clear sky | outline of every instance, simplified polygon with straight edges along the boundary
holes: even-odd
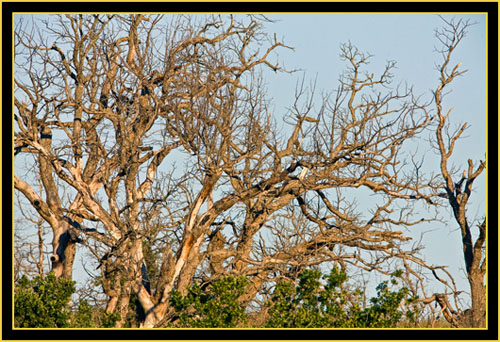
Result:
[[[437,15],[421,14],[282,14],[268,16],[278,22],[267,25],[269,31],[277,34],[278,39],[282,38],[286,44],[294,47],[296,51],[282,50],[279,54],[279,60],[289,69],[299,69],[304,70],[293,74],[276,74],[269,72],[267,79],[268,93],[274,100],[275,110],[278,115],[286,112],[285,108],[293,103],[296,83],[305,75],[307,80],[317,79],[316,91],[331,91],[337,87],[339,76],[347,65],[339,57],[341,43],[350,42],[360,49],[374,55],[366,70],[376,73],[382,71],[387,60],[397,60],[394,83],[405,82],[414,86],[415,93],[424,95],[427,100],[432,98],[432,89],[436,89],[439,75],[436,69],[442,58],[435,50],[439,43],[434,37],[434,29],[443,27],[444,22]],[[444,108],[455,106],[451,116],[452,127],[467,121],[470,126],[463,139],[458,142],[452,160],[462,171],[467,165],[467,159],[471,158],[476,162],[485,159],[486,151],[486,15],[444,15],[445,19],[467,19],[476,24],[469,28],[468,34],[454,53],[453,65],[459,62],[469,72],[452,82],[452,92],[445,98]],[[450,220],[448,225],[437,223],[419,225],[412,234],[417,238],[425,231],[423,256],[430,263],[436,265],[450,265],[450,271],[455,276],[459,289],[467,290],[460,234],[457,225],[447,212],[441,213]],[[480,219],[486,212],[486,176],[484,171],[475,184],[476,191],[469,202],[469,217]],[[422,148],[426,154],[426,164],[436,170],[440,168],[437,160],[423,140]]]

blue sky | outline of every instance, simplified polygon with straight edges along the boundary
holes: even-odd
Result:
[[[374,55],[366,70],[376,73],[382,71],[387,60],[397,60],[394,83],[405,82],[414,86],[415,93],[423,95],[425,99],[432,99],[432,90],[437,87],[439,74],[436,69],[442,58],[435,50],[439,43],[434,37],[434,29],[443,27],[444,22],[435,14],[282,14],[268,16],[279,22],[267,25],[269,32],[275,32],[278,39],[282,38],[286,44],[294,47],[295,51],[281,50],[278,59],[287,69],[301,69],[302,71],[291,74],[275,74],[270,71],[266,79],[269,96],[273,98],[276,114],[286,113],[286,107],[293,103],[296,83],[305,75],[306,80],[316,80],[317,92],[334,90],[337,86],[339,77],[346,65],[339,57],[341,43],[350,42],[361,50]],[[475,24],[469,28],[467,35],[455,51],[452,66],[459,62],[469,71],[452,83],[452,92],[445,98],[444,108],[455,106],[451,116],[452,128],[468,121],[470,127],[458,143],[451,161],[462,170],[467,166],[467,159],[471,158],[476,162],[485,159],[486,151],[486,15],[443,15],[448,20],[452,18],[468,20]],[[416,239],[425,231],[423,256],[430,264],[448,265],[460,289],[468,290],[463,263],[460,233],[456,224],[450,216],[450,211],[443,211],[442,215],[450,224],[433,223],[420,225],[411,233]],[[469,216],[480,218],[486,211],[486,176],[484,171],[475,184],[476,191],[469,202]],[[425,153],[428,170],[439,170],[439,161],[423,140],[420,152]],[[369,201],[361,198],[358,202]],[[440,285],[435,290],[443,290]]]

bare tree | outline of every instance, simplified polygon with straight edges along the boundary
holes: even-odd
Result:
[[[453,52],[465,36],[468,28],[471,24],[467,21],[447,21],[443,19],[445,26],[442,30],[436,30],[436,37],[442,45],[440,51],[443,60],[439,68],[440,76],[440,83],[434,92],[437,120],[437,125],[435,131],[436,148],[441,158],[440,163],[440,171],[444,181],[443,187],[445,192],[439,195],[447,199],[456,221],[459,225],[462,239],[463,255],[467,277],[470,286],[472,306],[471,311],[471,321],[465,324],[475,327],[486,327],[486,286],[485,282],[486,268],[486,230],[487,224],[486,217],[476,225],[478,232],[474,242],[471,222],[467,210],[467,204],[470,198],[474,181],[479,177],[486,167],[486,162],[481,160],[475,166],[472,159],[468,159],[468,166],[461,174],[449,165],[449,160],[454,151],[456,142],[468,127],[468,123],[464,123],[456,130],[452,131],[450,127],[450,117],[453,107],[448,110],[443,109],[442,102],[445,94],[444,90],[454,79],[468,71],[460,68],[461,62],[454,66],[450,65]],[[453,324],[458,325],[458,312],[455,316],[448,314],[445,318]]]
[[[22,229],[21,227],[31,220],[26,217],[26,221],[19,220],[15,221],[18,228],[15,232],[14,239],[14,281],[17,281],[22,275],[37,276],[42,276],[46,274],[45,251],[46,245],[45,247],[44,221],[40,218],[36,221],[32,222],[36,228],[36,240],[32,240],[33,236],[27,232],[30,229]]]
[[[268,49],[261,54],[247,51],[252,40],[262,39],[259,22],[251,17],[246,25],[231,18],[211,17],[201,24],[191,23],[189,17],[181,17],[166,26],[159,26],[162,17],[136,15],[130,16],[68,15],[47,23],[44,34],[37,26],[28,32],[21,27],[16,30],[16,113],[15,154],[25,152],[37,155],[43,187],[41,195],[27,182],[15,175],[15,188],[24,194],[39,213],[51,226],[54,232],[52,266],[57,275],[71,278],[76,244],[82,240],[80,234],[98,241],[110,249],[101,258],[105,292],[109,295],[108,312],[116,311],[125,316],[132,291],[137,292],[146,313],[154,306],[151,297],[142,284],[143,274],[142,234],[138,220],[139,208],[155,179],[158,168],[167,155],[177,147],[193,151],[211,172],[206,172],[200,193],[187,211],[184,232],[175,257],[163,251],[168,272],[161,277],[167,279],[161,303],[166,305],[169,292],[186,263],[187,257],[203,229],[195,229],[195,223],[202,204],[211,192],[220,174],[215,168],[221,161],[212,151],[222,143],[220,150],[228,149],[227,141],[212,140],[211,134],[217,131],[230,133],[231,125],[236,125],[235,112],[238,93],[251,92],[241,82],[242,76],[260,64],[265,64],[277,70],[278,66],[266,61],[270,52],[282,44],[272,40]],[[74,195],[63,203],[55,177],[73,190]],[[85,220],[102,224],[103,232],[81,226]],[[154,314],[163,309],[160,304]],[[165,40],[155,39],[160,34]],[[100,198],[106,195],[107,203]]]
[[[33,208],[22,204],[23,199],[18,193],[16,197],[17,205],[16,204],[17,215],[15,222],[16,229],[14,233],[14,281],[17,281],[22,275],[33,276],[44,276],[48,270],[47,264],[48,258],[48,248],[46,240],[50,238],[47,233],[48,228],[44,220],[35,212],[33,212]],[[41,187],[40,180],[38,186]]]
[[[68,15],[49,18],[44,29],[36,25],[31,31],[21,24],[16,27],[15,118],[15,155],[32,154],[40,165],[32,171],[41,177],[43,188],[37,192],[30,181],[15,174],[15,189],[24,195],[54,231],[52,268],[58,276],[71,278],[77,243],[94,256],[107,300],[106,311],[122,314],[117,326],[124,325],[132,295],[138,298],[142,327],[161,326],[175,319],[169,307],[170,292],[175,289],[183,293],[194,280],[206,285],[223,275],[244,275],[252,280],[241,300],[245,305],[266,297],[272,282],[299,273],[302,269],[332,262],[392,274],[395,260],[411,274],[414,266],[427,266],[406,243],[410,239],[402,229],[434,218],[416,219],[411,211],[416,201],[430,206],[441,191],[430,185],[435,181],[424,177],[405,147],[430,127],[432,117],[410,88],[391,85],[395,63],[390,61],[379,76],[364,71],[371,56],[346,43],[341,48],[341,57],[348,66],[335,92],[323,95],[318,106],[316,93],[303,82],[297,85],[296,100],[285,117],[289,129],[282,132],[270,111],[261,74],[262,68],[285,71],[271,60],[276,49],[288,47],[262,30],[266,17],[202,16]],[[361,209],[352,198],[369,194],[374,197],[373,208]]]

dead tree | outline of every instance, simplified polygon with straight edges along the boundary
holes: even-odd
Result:
[[[467,210],[467,204],[472,194],[472,187],[475,180],[479,177],[486,167],[486,161],[480,160],[475,166],[472,159],[468,159],[468,166],[461,174],[457,175],[450,171],[449,159],[453,154],[456,143],[468,126],[465,122],[455,132],[450,132],[449,125],[453,107],[446,111],[442,106],[444,91],[454,79],[468,71],[460,68],[461,62],[454,66],[450,65],[452,54],[466,34],[470,23],[461,21],[452,21],[448,22],[443,19],[445,26],[442,30],[436,31],[436,36],[442,45],[441,53],[443,60],[439,68],[440,76],[440,83],[434,92],[434,97],[438,122],[435,131],[436,148],[441,158],[440,163],[440,171],[444,181],[443,191],[440,196],[446,199],[460,228],[462,239],[463,255],[468,281],[470,285],[472,305],[472,327],[485,327],[486,321],[486,287],[485,283],[486,267],[486,234],[487,222],[485,217],[482,223],[475,225],[479,232],[477,238],[473,241],[472,225]]]
[[[118,327],[124,326],[132,294],[137,298],[143,315],[142,327],[160,326],[174,319],[169,306],[170,292],[175,289],[184,293],[193,280],[207,283],[223,275],[244,275],[252,280],[241,300],[247,304],[266,291],[266,285],[295,271],[331,261],[391,274],[391,261],[398,259],[411,270],[411,264],[424,264],[405,244],[409,239],[399,227],[410,227],[424,221],[412,216],[412,207],[416,201],[431,205],[440,192],[410,164],[401,164],[408,143],[431,126],[431,117],[423,104],[417,102],[410,89],[398,87],[388,90],[395,64],[390,61],[379,76],[364,70],[371,56],[346,43],[340,54],[348,66],[337,90],[317,103],[315,92],[299,83],[295,101],[286,117],[289,129],[281,133],[269,108],[261,72],[263,67],[282,72],[281,66],[271,61],[275,50],[287,46],[265,33],[259,17],[208,16],[196,21],[195,16],[91,15],[58,16],[39,36],[22,26],[16,27],[15,114],[15,156],[32,155],[40,166],[32,171],[41,176],[43,188],[37,192],[29,180],[15,174],[15,189],[23,194],[54,231],[52,267],[58,276],[71,278],[76,244],[83,244],[95,256],[107,301],[107,311],[122,314]],[[374,195],[374,206],[366,211],[356,207],[355,196]]]
[[[275,40],[270,42],[268,49],[261,53],[248,45],[263,38],[259,21],[252,17],[245,23],[230,17],[211,16],[202,24],[193,23],[189,17],[90,15],[67,15],[50,18],[42,34],[39,25],[28,31],[22,23],[16,27],[15,120],[15,155],[32,154],[36,159],[43,187],[41,192],[35,191],[29,180],[14,175],[15,189],[23,194],[53,230],[52,270],[59,276],[71,278],[76,244],[85,239],[95,240],[108,250],[99,257],[99,268],[102,272],[104,290],[108,297],[107,312],[119,312],[124,320],[130,296],[135,291],[146,314],[147,326],[161,318],[163,309],[168,303],[168,295],[175,283],[188,283],[187,278],[179,280],[181,270],[186,269],[188,255],[199,246],[200,237],[210,223],[196,230],[201,206],[211,194],[221,172],[209,162],[201,190],[187,210],[186,216],[180,242],[163,251],[162,274],[158,283],[163,285],[156,302],[144,286],[143,232],[137,215],[157,177],[158,168],[174,149],[192,150],[198,144],[207,145],[209,134],[229,129],[236,112],[238,99],[250,90],[241,81],[254,69],[263,64],[278,70],[279,66],[268,61],[270,53],[282,44]],[[101,230],[84,228],[88,222],[97,222]],[[200,157],[209,156],[212,150],[196,150]],[[70,188],[69,194],[62,198],[61,186]],[[152,39],[160,34],[164,39]],[[215,156],[215,166],[221,161]]]

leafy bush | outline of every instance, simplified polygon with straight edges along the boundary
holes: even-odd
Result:
[[[395,327],[398,322],[406,315],[410,322],[414,322],[415,312],[411,310],[404,312],[399,310],[400,304],[406,300],[407,303],[412,303],[414,298],[408,298],[409,292],[407,288],[403,287],[397,291],[390,291],[388,281],[384,281],[377,286],[377,297],[371,299],[372,306],[367,308],[360,314],[359,319],[366,327],[385,327],[383,328]],[[392,277],[391,281],[392,285],[397,285],[396,279]]]
[[[51,273],[45,277],[34,277],[31,281],[24,275],[19,281],[15,289],[14,308],[15,325],[18,327],[33,328],[42,327],[46,328],[61,327],[69,327],[69,321],[71,317],[71,313],[67,306],[72,294],[75,290],[75,282],[62,278],[57,278]]]
[[[414,299],[408,297],[408,289],[403,287],[397,291],[391,291],[386,280],[377,287],[377,297],[370,299],[372,306],[364,308],[362,304],[363,291],[358,289],[349,292],[342,286],[347,279],[347,275],[343,272],[334,267],[330,274],[323,276],[319,270],[307,270],[300,275],[297,287],[289,282],[282,282],[278,283],[269,304],[269,318],[266,324],[267,327],[282,328],[316,328],[325,327],[332,328],[391,327],[395,327],[405,314],[410,321],[414,318],[416,312],[409,310],[403,313],[399,308],[403,302],[411,304]],[[397,285],[397,272],[391,279],[391,285]],[[321,279],[326,280],[326,284],[322,286]]]
[[[86,301],[80,301],[77,312],[73,316],[73,318],[71,322],[71,326],[77,328],[91,328],[96,327],[95,321],[93,319],[93,309],[91,305]]]
[[[105,310],[99,308],[93,307],[86,301],[83,300],[79,302],[78,310],[72,314],[70,325],[73,328],[111,328],[115,326],[116,322],[120,320],[121,316],[117,313],[106,313]]]
[[[203,290],[199,284],[194,284],[187,289],[188,293],[184,296],[177,290],[172,291],[170,301],[179,317],[174,326],[202,328],[213,328],[234,327],[240,324],[246,323],[247,319],[245,312],[245,308],[238,303],[238,298],[245,293],[245,286],[250,282],[244,277],[224,277],[226,278],[217,279],[204,290]]]
[[[56,278],[54,274],[50,273],[45,277],[35,277],[30,280],[24,275],[18,282],[15,287],[14,302],[14,319],[16,327],[27,328],[67,328],[71,327],[78,328],[112,327],[120,319],[120,315],[115,313],[105,313],[103,309],[98,309],[93,307],[85,301],[80,301],[76,311],[72,312],[68,305],[75,290],[75,282],[64,278]]]
[[[404,317],[408,321],[413,322],[417,312],[412,309],[402,310],[403,307],[410,308],[414,298],[410,298],[408,289],[402,286],[398,291],[390,288],[398,285],[397,279],[400,273],[396,272],[389,281],[385,281],[377,286],[377,297],[371,298],[369,307],[363,306],[363,291],[359,289],[349,290],[345,285],[347,274],[334,267],[329,274],[325,275],[316,270],[307,270],[301,274],[296,285],[290,282],[278,282],[268,306],[268,317],[265,326],[276,328],[332,328],[395,327]],[[20,279],[15,288],[15,326],[27,328],[72,328],[89,328],[113,327],[120,317],[117,313],[105,313],[102,309],[92,306],[85,301],[80,301],[77,309],[73,312],[69,309],[68,304],[75,289],[75,282],[49,274],[45,277],[36,277],[30,280],[25,275]],[[189,287],[185,296],[176,290],[172,291],[170,302],[179,318],[169,326],[200,328],[220,328],[244,326],[249,322],[244,307],[239,303],[239,299],[244,293],[249,281],[246,277],[224,277],[216,280],[206,287],[195,284]],[[128,319],[133,322],[134,317]]]

